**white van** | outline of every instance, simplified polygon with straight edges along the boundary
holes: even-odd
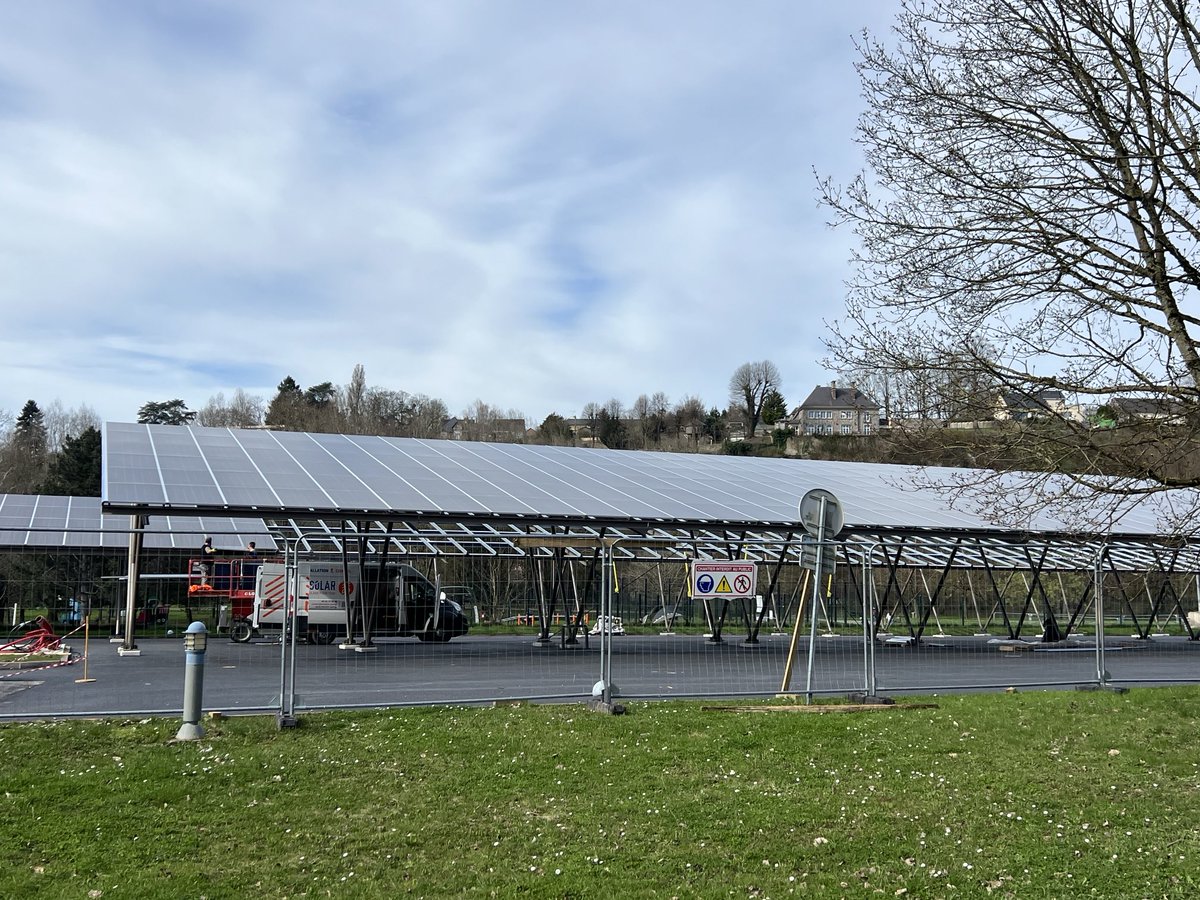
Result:
[[[469,625],[462,606],[453,599],[443,598],[435,604],[435,586],[410,564],[391,564],[381,571],[379,565],[364,569],[365,589],[356,581],[357,569],[353,570],[350,578],[345,578],[341,564],[336,562],[301,562],[299,566],[299,591],[297,599],[298,630],[314,643],[328,644],[340,637],[362,634],[363,617],[369,622],[372,636],[414,636],[424,641],[444,642],[467,633]],[[289,586],[286,568],[282,562],[268,561],[260,565],[256,574],[253,605],[250,617],[237,618],[230,626],[230,639],[239,642],[249,641],[254,631],[281,629],[286,613]]]

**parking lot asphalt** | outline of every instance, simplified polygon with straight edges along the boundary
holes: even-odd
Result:
[[[585,700],[600,676],[599,640],[567,647],[558,639],[541,646],[526,635],[468,635],[444,644],[425,644],[412,639],[381,639],[370,654],[330,646],[298,645],[295,660],[295,709],[477,702],[506,699]],[[36,669],[0,670],[0,718],[177,715],[183,707],[184,653],[180,638],[139,638],[139,656],[119,656],[116,643],[92,640],[87,647],[85,683],[82,640],[70,641],[75,659],[69,664]],[[1077,638],[1057,644],[1013,643],[986,637],[929,637],[918,644],[876,642],[875,649],[876,682],[879,693],[928,693],[1096,683],[1099,666],[1094,640]],[[743,634],[715,643],[699,635],[616,635],[612,647],[612,681],[622,698],[770,696],[780,692],[790,642],[787,634],[763,635],[757,644],[748,644]],[[205,654],[203,708],[232,713],[279,709],[284,674],[279,642],[257,639],[243,645],[214,635]],[[1200,684],[1200,644],[1175,637],[1142,641],[1124,637],[1107,640],[1103,666],[1115,684]],[[862,690],[867,686],[861,635],[818,637],[812,659],[814,693],[833,694]],[[792,666],[791,692],[805,691],[809,654],[803,640]]]

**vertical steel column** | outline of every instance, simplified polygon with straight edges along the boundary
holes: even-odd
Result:
[[[138,515],[130,515],[130,529],[127,574],[124,640],[118,650],[118,655],[139,656],[140,652],[135,644],[135,610],[140,571],[140,554],[143,543],[143,530],[148,519]]]
[[[601,599],[599,617],[600,657],[600,679],[593,688],[593,698],[599,700],[606,705],[611,704],[613,693],[611,678],[612,620],[612,574],[610,570],[612,563],[612,541],[608,539],[601,539],[601,558],[602,562],[601,583]]]
[[[372,636],[375,614],[375,605],[373,597],[369,599],[365,593],[359,599],[358,608],[362,625],[362,641],[353,648],[355,652],[364,653],[370,653],[377,652]],[[356,570],[358,574],[359,591],[363,591],[366,583],[366,570],[364,562],[368,548],[368,541],[364,530],[369,530],[369,523],[360,521],[357,527],[358,537],[356,552]],[[435,611],[437,606],[435,601]]]
[[[355,643],[353,627],[354,619],[359,598],[354,598],[352,592],[347,591],[346,598],[346,637],[341,647],[346,648]],[[342,574],[343,580],[348,586],[350,582],[348,555],[346,545],[346,535],[348,531],[348,523],[344,518],[341,524],[342,536],[339,541],[342,566]],[[362,587],[360,575],[360,588]]]

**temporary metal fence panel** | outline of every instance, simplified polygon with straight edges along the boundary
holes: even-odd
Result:
[[[121,652],[127,642],[124,618],[128,580],[126,554],[110,548],[84,547],[69,538],[59,547],[37,547],[0,553],[0,609],[2,613],[0,664],[0,717],[174,714],[182,710],[185,654],[181,634],[192,621],[204,622],[210,634],[205,657],[206,675],[204,683],[206,708],[243,711],[271,709],[279,690],[273,677],[277,648],[262,640],[239,645],[227,639],[229,571],[218,565],[212,579],[216,585],[199,585],[200,575],[190,572],[195,551],[144,550],[133,624],[134,652]],[[36,646],[24,636],[35,632],[40,618],[54,630],[54,638]]]
[[[1164,559],[1162,569],[1154,572],[1119,571],[1104,555],[1097,576],[1099,602],[1096,615],[1102,623],[1104,653],[1100,666],[1106,682],[1121,686],[1191,683],[1200,682],[1200,573],[1172,571],[1171,559]]]
[[[355,624],[349,642],[341,625],[335,638],[297,649],[296,709],[517,700],[584,700],[599,695],[606,685],[614,698],[773,696],[781,691],[797,619],[806,638],[793,659],[792,691],[804,690],[807,659],[814,657],[813,690],[818,693],[861,691],[866,685],[862,598],[833,591],[815,599],[819,627],[811,655],[807,638],[815,587],[812,572],[784,564],[760,575],[761,594],[742,598],[732,589],[706,600],[691,597],[687,564],[679,561],[615,560],[598,545],[588,557],[568,557],[560,548],[521,558],[473,557],[406,559],[390,571],[407,570],[403,586],[390,574],[385,592],[356,586],[348,596],[375,598],[344,613]],[[398,635],[389,625],[400,617],[383,611],[410,595],[410,577],[418,590],[430,590],[468,618],[468,632],[441,640],[421,640],[419,628],[432,628],[428,608],[406,623],[419,634]],[[345,557],[308,556],[311,565],[340,565],[343,581],[357,583],[360,561],[366,569],[379,564],[375,558],[347,553]],[[362,631],[365,618],[375,622],[368,642]]]
[[[976,549],[968,567],[949,545],[928,554],[926,567],[890,546],[836,543],[836,568],[816,582],[813,571],[802,567],[800,551],[760,562],[756,596],[691,597],[685,544],[658,558],[632,558],[600,545],[516,547],[512,555],[394,555],[389,564],[406,567],[406,581],[374,587],[370,604],[360,569],[378,565],[380,549],[351,539],[338,554],[314,554],[292,539],[293,569],[323,562],[328,584],[290,588],[310,605],[289,658],[276,627],[244,628],[254,584],[239,567],[217,565],[203,585],[187,551],[143,551],[134,627],[138,656],[118,654],[119,613],[124,611],[127,563],[122,551],[72,546],[30,548],[0,554],[0,598],[7,628],[42,615],[64,638],[70,657],[37,656],[21,668],[0,669],[0,717],[173,714],[181,711],[184,657],[180,634],[192,619],[209,627],[203,707],[231,712],[528,700],[582,701],[606,685],[615,699],[930,692],[1096,684],[1194,683],[1200,681],[1200,604],[1195,573],[1164,565],[1148,575],[1104,555],[1092,569],[1047,569],[1035,552],[1018,568],[1011,553],[995,565]],[[370,621],[370,648],[341,624],[332,636],[309,624],[315,596],[337,594],[351,584],[349,616]],[[395,629],[399,599],[424,602],[420,616]],[[466,618],[466,632],[451,634],[447,609]],[[757,555],[745,547],[726,559]],[[392,602],[391,631],[383,607]]]

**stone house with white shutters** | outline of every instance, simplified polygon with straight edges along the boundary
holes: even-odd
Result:
[[[852,383],[847,387],[838,387],[836,380],[827,385],[818,385],[783,423],[801,435],[873,435],[878,432],[880,421],[880,407],[877,401],[867,395]]]

